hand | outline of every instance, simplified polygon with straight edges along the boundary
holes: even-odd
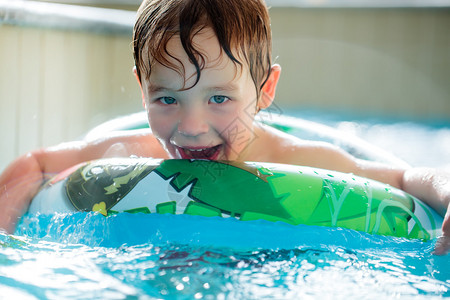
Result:
[[[450,203],[449,203],[442,227],[442,236],[439,237],[436,243],[435,248],[433,254],[440,255],[445,255],[449,253],[450,247]]]

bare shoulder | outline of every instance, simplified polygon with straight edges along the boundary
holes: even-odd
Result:
[[[291,164],[311,166],[312,167],[332,169],[351,172],[354,168],[356,162],[352,156],[337,146],[323,141],[305,140],[277,130],[270,129],[268,130],[273,131],[269,134],[270,140],[270,144],[274,145],[275,149],[272,153],[273,159],[278,162]]]
[[[324,142],[320,141],[304,140],[271,127],[263,125],[260,125],[257,132],[258,148],[262,150],[264,155],[260,155],[266,161],[309,166],[321,168],[337,168],[342,169],[342,165],[349,163],[353,163],[352,157],[337,146]]]
[[[352,173],[359,176],[366,177],[390,184],[397,187],[401,186],[402,178],[404,170],[402,169],[371,161],[362,160],[356,158],[336,145],[321,141],[303,140],[272,128],[265,128],[264,140],[268,154],[265,161],[306,166],[331,170],[347,173]]]

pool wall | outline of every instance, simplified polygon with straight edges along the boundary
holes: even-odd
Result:
[[[413,5],[404,5],[402,1],[366,1],[364,7],[355,7],[351,1],[268,1],[272,23],[275,62],[282,64],[283,71],[277,94],[277,104],[283,112],[291,107],[320,109],[331,111],[386,115],[418,119],[450,119],[450,1],[413,1]],[[131,46],[131,32],[138,1],[72,1],[72,4],[87,4],[104,8],[30,1],[0,0],[0,145],[2,152],[0,159],[0,171],[16,156],[32,149],[78,138],[90,128],[112,117],[141,109],[140,93],[131,71],[133,64]]]

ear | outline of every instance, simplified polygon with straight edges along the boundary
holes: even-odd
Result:
[[[261,96],[258,102],[258,108],[260,109],[264,109],[269,107],[272,103],[275,97],[276,87],[281,74],[281,69],[280,65],[276,64],[271,67],[271,72],[261,91]]]
[[[137,73],[137,69],[135,65],[133,68],[133,72],[138,83],[141,91],[142,103],[145,109],[145,106],[146,108],[144,93],[143,91],[141,82]]]

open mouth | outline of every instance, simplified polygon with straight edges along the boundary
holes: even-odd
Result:
[[[181,156],[181,158],[186,159],[200,159],[215,160],[219,157],[220,149],[221,145],[218,145],[213,147],[199,148],[187,148],[177,147]]]

